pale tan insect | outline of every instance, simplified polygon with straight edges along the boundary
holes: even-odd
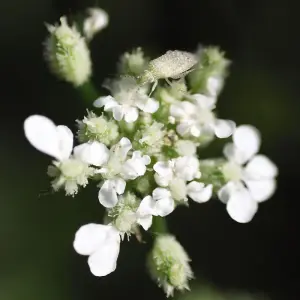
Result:
[[[148,83],[154,83],[152,87],[150,96],[156,87],[159,79],[164,79],[170,84],[168,78],[178,79],[184,76],[194,70],[192,69],[198,62],[197,57],[193,54],[189,52],[176,50],[172,51],[168,51],[163,55],[149,62],[148,68],[138,77],[138,81],[140,85]]]

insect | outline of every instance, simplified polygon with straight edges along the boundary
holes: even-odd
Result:
[[[153,83],[150,95],[152,94],[156,87],[159,79],[164,79],[170,84],[171,84],[168,78],[177,79],[181,78],[190,72],[193,71],[193,67],[198,63],[197,57],[193,54],[189,52],[176,50],[172,51],[168,51],[163,55],[149,62],[148,68],[138,77],[138,81],[141,86],[147,83]]]

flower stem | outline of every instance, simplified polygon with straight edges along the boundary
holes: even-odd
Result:
[[[163,234],[168,232],[167,223],[165,219],[165,218],[157,216],[153,216],[153,220],[151,229],[152,233],[156,235]]]
[[[78,91],[86,105],[91,106],[92,106],[94,100],[95,101],[100,95],[93,83],[89,80],[82,85],[77,88]]]

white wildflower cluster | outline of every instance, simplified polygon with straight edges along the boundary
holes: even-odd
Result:
[[[61,189],[68,195],[73,196],[91,180],[98,183],[98,190],[95,195],[106,211],[104,224],[88,224],[81,227],[75,235],[74,248],[79,254],[88,256],[88,262],[91,272],[96,276],[105,276],[115,270],[122,240],[133,235],[141,241],[143,233],[155,225],[154,221],[165,217],[182,205],[189,206],[189,202],[204,203],[216,196],[225,204],[230,217],[240,223],[249,222],[255,214],[259,203],[271,197],[276,187],[277,168],[265,155],[257,154],[260,146],[260,136],[257,129],[249,125],[236,126],[233,121],[223,119],[216,115],[217,98],[224,84],[228,62],[217,48],[209,47],[194,53],[175,50],[149,61],[139,48],[123,55],[119,63],[119,76],[105,83],[110,93],[94,100],[94,111],[88,110],[87,115],[77,122],[76,146],[72,147],[75,139],[70,128],[62,125],[57,126],[45,116],[33,115],[24,120],[25,137],[38,150],[53,157],[53,161],[47,172],[52,178],[52,186],[55,191]],[[60,26],[49,27],[51,34],[47,46],[50,62],[57,74],[75,85],[80,85],[89,77],[91,68],[87,45],[75,28],[69,28],[63,17]],[[188,255],[174,237],[166,233],[156,237],[153,248],[149,256],[149,268],[153,277],[169,296],[175,290],[188,289],[188,281],[192,276]],[[216,138],[232,138],[232,142],[225,145],[223,158],[201,160],[201,148]],[[91,10],[90,15],[84,24],[84,30],[87,39],[91,39],[95,32],[106,26],[109,18],[100,10]]]

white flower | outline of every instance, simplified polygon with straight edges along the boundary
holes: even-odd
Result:
[[[143,89],[138,86],[133,78],[123,77],[119,81],[115,82],[111,90],[114,97],[111,96],[101,97],[94,101],[94,107],[104,107],[104,111],[112,111],[114,119],[118,121],[124,119],[128,123],[135,122],[139,115],[139,110],[149,113],[154,113],[159,108],[159,104],[155,99],[149,98]]]
[[[34,115],[27,118],[24,123],[24,127],[25,135],[29,142],[38,150],[55,158],[56,160],[54,164],[60,172],[57,175],[54,167],[49,169],[49,175],[58,178],[53,181],[53,188],[57,189],[64,185],[67,194],[74,195],[78,190],[77,185],[85,186],[87,183],[87,178],[94,174],[94,169],[88,166],[91,165],[99,167],[107,161],[109,152],[105,145],[98,142],[85,143],[75,147],[72,156],[73,144],[73,135],[71,131],[68,127],[62,125],[56,126],[51,120],[46,117],[38,115]]]
[[[125,180],[133,180],[140,176],[144,175],[146,171],[146,165],[150,164],[151,160],[149,156],[147,155],[142,155],[141,151],[134,151],[132,155],[132,158],[129,159],[124,163],[122,171],[122,175]]]
[[[45,44],[45,56],[49,64],[50,70],[60,78],[71,83],[75,86],[80,86],[88,80],[92,72],[92,65],[89,50],[84,39],[77,30],[75,26],[70,27],[67,23],[66,17],[61,17],[60,19],[61,25],[51,26],[53,25],[47,25],[50,35]]]
[[[186,101],[178,102],[171,105],[170,110],[170,115],[176,119],[179,123],[176,128],[177,132],[182,136],[188,136],[199,137],[202,135],[208,135],[213,132],[217,137],[222,138],[226,138],[230,136],[233,132],[235,128],[235,122],[228,120],[217,119],[212,111],[215,107],[216,99],[212,97],[208,97],[204,95],[199,94],[195,94],[190,97],[192,102]]]
[[[192,156],[185,156],[181,157],[164,162],[164,161],[157,162],[153,167],[156,172],[155,177],[156,182],[161,186],[165,187],[169,185],[170,181],[172,181],[174,177],[180,178],[186,181],[190,181],[196,178],[200,178],[201,174],[199,171],[199,162],[197,158]]]
[[[248,125],[242,125],[237,128],[233,136],[233,142],[224,146],[224,154],[229,161],[223,166],[222,171],[228,183],[219,190],[218,195],[221,201],[227,204],[227,209],[231,217],[238,222],[242,223],[249,222],[253,217],[258,207],[257,203],[264,201],[271,197],[276,188],[276,182],[275,178],[278,172],[277,168],[271,160],[264,155],[256,154],[260,146],[260,136],[258,131],[255,127]]]
[[[76,252],[82,255],[89,256],[88,260],[88,264],[90,268],[91,273],[96,276],[105,276],[113,272],[116,268],[120,247],[120,236],[118,231],[114,227],[110,225],[106,225],[96,224],[90,223],[79,228],[75,235],[75,237],[73,245]]]
[[[108,15],[103,9],[99,8],[89,8],[88,11],[89,17],[88,17],[84,20],[83,29],[85,35],[87,39],[87,40],[91,40],[95,34],[103,29],[107,26],[109,21],[109,17]]]
[[[135,179],[140,176],[144,175],[146,171],[146,166],[151,161],[149,156],[142,156],[140,151],[133,152],[132,157],[127,159],[129,151],[132,147],[130,140],[127,138],[122,138],[119,143],[115,145],[110,149],[110,153],[109,158],[106,164],[99,170],[96,172],[101,174],[106,180],[103,184],[99,191],[98,197],[101,204],[108,208],[112,208],[117,204],[118,200],[118,196],[124,193],[126,185],[126,180],[131,180]]]
[[[140,205],[137,211],[138,220],[137,222],[146,230],[151,226],[152,222],[152,216],[159,216],[164,217],[170,214],[175,208],[175,204],[173,199],[169,190],[162,188],[157,188],[153,191],[152,196],[147,196],[142,200]]]
[[[197,148],[197,144],[189,140],[178,140],[175,144],[175,148],[178,154],[184,156],[194,156],[196,153]]]
[[[157,184],[163,187],[169,187],[171,194],[172,198],[177,201],[187,201],[187,195],[193,200],[197,202],[205,202],[209,200],[212,194],[212,185],[204,186],[204,184],[192,180],[200,178],[201,174],[199,171],[199,162],[197,158],[192,156],[184,156],[166,162],[162,161],[156,163],[153,167],[156,173],[155,173],[154,177]],[[186,183],[189,181],[193,181],[188,184]]]
[[[136,132],[135,137],[134,137],[137,143],[136,147],[140,149],[145,153],[152,155],[160,154],[161,153],[161,149],[164,144],[165,140],[164,139],[166,135],[166,130],[163,129],[164,125],[160,123],[154,121],[151,125],[151,123],[144,126],[140,130]]]

